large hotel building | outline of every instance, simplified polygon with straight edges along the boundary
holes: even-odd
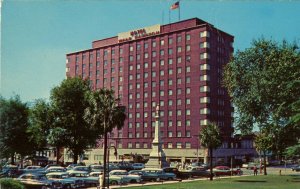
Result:
[[[216,28],[211,24],[197,18],[164,25],[155,25],[120,33],[116,36],[92,42],[92,48],[67,54],[66,73],[67,77],[79,76],[90,80],[90,84],[93,89],[106,88],[111,88],[121,100],[121,104],[127,107],[127,118],[122,130],[111,133],[109,144],[118,148],[119,159],[123,154],[137,154],[145,156],[149,155],[154,134],[155,114],[155,106],[160,105],[160,127],[163,143],[163,147],[167,157],[171,161],[191,161],[197,158],[204,159],[206,153],[199,143],[199,136],[202,126],[210,122],[214,122],[220,127],[223,138],[223,143],[218,156],[226,160],[226,156],[232,156],[231,152],[227,153],[228,148],[232,148],[233,120],[233,108],[226,90],[222,86],[222,67],[228,63],[233,52],[233,36]],[[98,162],[102,160],[103,149],[96,149],[86,153],[86,158],[91,162]]]

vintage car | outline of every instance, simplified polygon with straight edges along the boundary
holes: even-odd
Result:
[[[65,172],[52,172],[47,174],[46,173],[46,177],[50,180],[58,181],[62,183],[64,189],[65,188],[81,188],[85,186],[83,180],[75,178],[70,178],[69,174]]]
[[[295,166],[291,168],[293,170],[291,171],[299,172],[300,170],[300,165],[296,166]]]
[[[232,169],[227,166],[218,166],[214,168],[213,171],[213,172],[215,176],[230,175],[242,175],[242,173],[243,173],[241,169]]]
[[[187,169],[181,170],[178,172],[178,176],[181,178],[185,178],[200,177],[208,177],[210,176],[210,172],[205,168],[201,166],[197,167],[189,166],[190,167],[185,168]]]
[[[132,166],[134,170],[140,170],[145,168],[145,164],[143,163],[133,163]]]
[[[44,189],[48,188],[55,189],[62,189],[63,187],[62,183],[58,181],[49,180],[46,176],[42,174],[26,173],[21,175],[16,179],[19,181],[23,184],[24,184],[26,188],[35,189]]]
[[[90,168],[87,166],[77,166],[73,167],[73,168],[68,170],[67,172],[74,171],[81,171],[90,172]]]
[[[130,174],[125,170],[113,170],[109,172],[109,177],[114,176],[116,176],[122,178],[123,182],[128,183],[140,183],[141,181],[141,176],[137,175],[134,175]]]
[[[156,168],[146,168],[141,170],[145,171],[144,172],[148,174],[148,176],[154,176],[155,174],[155,178],[157,174],[157,178],[156,181],[165,180],[174,180],[176,179],[176,175],[173,173],[168,173],[163,170],[164,169]]]
[[[75,178],[83,180],[85,188],[86,187],[90,187],[99,185],[99,178],[97,177],[90,177],[88,173],[85,171],[73,171],[75,170],[68,172],[70,178],[74,178],[75,180]]]

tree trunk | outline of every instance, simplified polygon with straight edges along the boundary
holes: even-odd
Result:
[[[266,151],[263,151],[263,155],[264,167],[264,175],[267,175],[266,164]]]
[[[11,164],[14,165],[15,163],[15,158],[14,160],[15,156],[14,158],[14,153],[12,153],[11,156]]]
[[[59,146],[56,146],[56,163],[58,166],[59,162],[59,158],[60,160],[59,154],[60,156],[60,150]]]
[[[209,149],[210,155],[209,153],[210,157],[210,179],[212,182],[213,178],[213,150],[214,149],[210,148]]]
[[[104,138],[104,150],[103,165],[104,171],[103,173],[104,177],[103,177],[104,179],[102,181],[102,188],[105,188],[105,180],[106,172],[107,172],[106,168],[108,165],[106,161],[107,161],[107,134],[105,129]],[[108,184],[109,186],[109,183]]]
[[[73,163],[76,164],[77,164],[78,158],[78,153],[79,152],[75,151],[73,153],[74,157],[73,155]]]

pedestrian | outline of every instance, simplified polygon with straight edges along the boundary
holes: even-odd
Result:
[[[253,169],[254,171],[254,175],[257,175],[258,171],[256,165],[255,165]]]

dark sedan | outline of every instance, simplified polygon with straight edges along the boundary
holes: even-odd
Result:
[[[48,180],[46,176],[41,174],[26,173],[18,177],[17,180],[18,180],[25,185],[26,188],[31,189],[49,189],[47,188],[56,189],[62,189],[62,183],[55,181]]]

